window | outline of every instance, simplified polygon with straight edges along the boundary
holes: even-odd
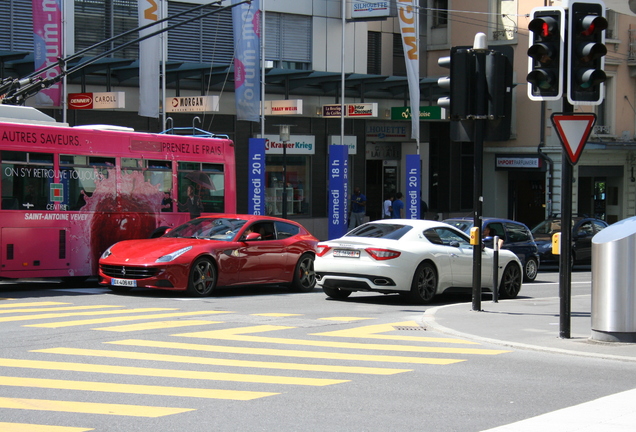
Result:
[[[143,175],[143,180],[134,183],[151,185],[163,194],[161,205],[161,212],[169,212],[174,210],[172,199],[172,162],[160,160],[148,160],[132,158],[122,158],[121,162],[122,178],[125,184],[129,180],[133,180],[136,175]],[[154,192],[150,188],[149,192]]]
[[[75,0],[75,50],[78,51],[138,27],[138,0]],[[85,53],[89,56],[100,54],[134,40],[139,36],[136,31],[124,37],[120,38]],[[134,59],[138,57],[138,44],[134,43],[117,52],[116,57]]]
[[[393,35],[393,75],[398,76],[406,76],[406,66],[404,54],[404,50],[401,36],[398,32]]]
[[[203,212],[224,213],[224,176],[223,165],[219,164],[210,164],[195,162],[178,162],[177,183],[178,191],[179,211],[187,211],[185,204],[188,200],[188,188],[192,187],[194,194],[199,197],[203,207]]]
[[[309,156],[287,155],[284,161],[282,155],[266,155],[266,188],[267,215],[279,216],[283,214],[283,188],[284,184],[283,173],[283,165],[285,161],[286,167],[287,182],[286,195],[286,211],[288,215],[310,215],[310,198],[309,194],[310,190],[307,186],[311,184],[310,174],[311,170],[311,160]]]
[[[431,25],[433,29],[447,27],[448,23],[448,0],[433,0],[432,2],[431,21]]]
[[[367,61],[367,74],[374,74],[378,75],[381,74],[381,54],[382,44],[381,46],[382,32],[368,32],[368,38]]]
[[[275,224],[277,235],[277,239],[280,240],[288,238],[293,236],[299,234],[300,230],[298,226],[289,223],[283,222],[275,222]]]
[[[2,151],[2,200],[1,205],[2,209],[25,210],[54,210],[54,203],[50,184],[55,183],[53,164],[53,154],[47,153],[21,152],[15,151]]]
[[[86,205],[92,210],[97,210],[89,207],[90,198],[97,192],[103,199],[104,207],[100,207],[100,211],[117,211],[115,202],[116,178],[113,171],[115,167],[115,158],[77,155],[60,155],[60,180],[63,185],[64,193],[64,202],[59,206],[63,210],[87,210]]]
[[[265,60],[273,61],[277,68],[307,70],[311,69],[312,49],[312,34],[311,17],[307,16],[273,13],[266,13],[265,34],[266,41],[265,50]]]
[[[516,224],[508,223],[505,225],[509,235],[509,242],[524,242],[531,241],[531,235],[529,231],[524,226]]]
[[[32,0],[2,0],[0,3],[0,20],[3,24],[3,33],[0,39],[0,50],[17,51],[34,51],[33,37]]]

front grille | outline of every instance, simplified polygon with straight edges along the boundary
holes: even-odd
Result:
[[[112,278],[129,279],[142,279],[154,277],[159,273],[159,269],[151,267],[116,266],[114,265],[100,265],[101,272],[105,275]]]

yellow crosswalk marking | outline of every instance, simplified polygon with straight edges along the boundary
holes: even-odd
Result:
[[[74,363],[0,358],[0,367],[58,370],[81,372],[128,375],[174,378],[241,382],[275,384],[317,386],[324,386],[347,382],[350,380],[342,380],[315,378],[310,378],[264,375],[250,375],[244,374],[181,370],[118,366],[95,364]]]
[[[188,333],[173,335],[180,337],[185,337],[252,342],[319,347],[355,349],[364,350],[398,351],[428,353],[463,354],[488,355],[495,355],[510,352],[502,350],[467,348],[440,347],[405,345],[377,344],[372,344],[349,342],[323,341],[282,338],[255,336],[248,336],[244,333],[255,333],[279,330],[291,329],[295,327],[265,325],[256,326]]]
[[[41,425],[35,424],[14,423],[0,422],[0,431],[5,432],[85,432],[94,430],[94,428],[68,427],[64,426]]]
[[[162,407],[116,404],[63,401],[36,399],[10,398],[0,397],[0,408],[33,410],[97,414],[142,417],[149,417],[153,418],[193,411],[195,409]]]
[[[376,333],[396,331],[395,327],[403,326],[408,327],[414,327],[419,325],[414,321],[407,321],[397,323],[381,324],[358,327],[351,329],[340,330],[310,334],[312,335],[353,338],[381,339],[386,340],[416,341],[423,342],[447,343],[460,344],[466,344],[479,345],[479,343],[462,339],[452,338],[423,337],[419,336],[389,335],[380,335]]]
[[[280,394],[269,392],[243,391],[232,390],[177,387],[145,385],[112,383],[47,379],[0,376],[0,386],[7,386],[87,391],[100,392],[104,392],[166,396],[218,399],[240,400],[245,401]]]
[[[45,306],[68,305],[73,303],[57,302],[27,302],[25,303],[12,303],[0,304],[0,308],[26,307],[30,307],[34,306],[38,307]],[[12,299],[0,299],[1,300],[14,300]]]
[[[445,365],[466,361],[461,359],[413,357],[386,355],[371,355],[347,353],[291,350],[260,348],[250,348],[226,346],[163,342],[143,340],[124,340],[122,341],[105,342],[105,343],[132,346],[157,347],[174,349],[195,350],[209,352],[271,356],[293,357],[319,359],[360,361],[375,362],[427,364]]]
[[[326,317],[322,318],[318,318],[319,320],[336,321],[340,321],[349,322],[363,320],[375,319],[376,318],[362,317]]]
[[[155,319],[179,317],[191,316],[209,314],[215,314],[232,313],[223,311],[212,310],[210,311],[179,312],[159,314],[122,317],[99,318],[93,319],[46,323],[25,325],[25,327],[57,328],[77,326],[100,324],[112,322],[117,322],[132,321],[150,319]],[[129,310],[129,312],[135,312],[135,310]],[[176,310],[174,309],[163,309],[166,310]]]
[[[108,315],[130,313],[151,312],[175,310],[179,310],[176,308],[142,308],[138,309],[130,309],[103,311],[70,312],[64,313],[50,313],[34,315],[25,315],[9,317],[0,317],[0,322],[7,322],[22,321],[42,319],[47,319],[62,318],[74,316],[81,316]]]
[[[184,321],[160,321],[134,324],[117,326],[113,326],[97,328],[93,328],[92,330],[119,332],[127,332],[149,330],[163,329],[180,327],[191,326],[206,325],[224,323],[220,321],[190,320]]]
[[[165,355],[154,353],[145,353],[125,351],[114,351],[67,348],[53,348],[30,351],[33,352],[55,354],[113,358],[182,363],[225,366],[257,368],[288,370],[296,370],[326,372],[381,375],[391,375],[399,373],[411,371],[410,369],[378,368],[355,366],[317,365],[313,364],[291,363],[275,363],[269,362],[197,357],[173,355]]]
[[[0,314],[18,313],[45,312],[56,312],[76,310],[91,310],[95,309],[116,308],[123,308],[124,306],[105,305],[101,306],[97,305],[93,305],[91,306],[76,306],[54,307],[47,307],[31,308],[9,309],[4,309],[0,310]]]

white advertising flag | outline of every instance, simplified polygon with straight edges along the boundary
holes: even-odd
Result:
[[[157,35],[139,42],[139,112],[139,116],[159,118],[160,94],[160,64],[161,42],[160,37]],[[147,25],[159,21],[159,4],[161,0],[138,0],[139,26]],[[157,30],[155,25],[139,32],[140,38]]]
[[[412,124],[412,134],[411,138],[416,139],[419,143],[419,137],[420,133],[419,122],[420,93],[419,76],[419,39],[418,20],[419,12],[417,9],[417,4],[415,0],[398,0],[398,15],[405,58],[410,99]]]

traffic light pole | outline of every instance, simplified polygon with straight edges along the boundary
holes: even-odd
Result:
[[[572,188],[573,172],[572,165],[565,150],[562,151],[562,173],[561,196],[561,232],[559,264],[560,265],[559,280],[560,314],[560,324],[559,337],[567,339],[571,338],[571,260],[572,252],[571,248],[572,224]],[[563,112],[568,113],[573,112],[573,107],[564,96],[563,103]]]
[[[488,103],[486,91],[487,87],[486,57],[487,49],[484,33],[478,33],[475,38],[474,47],[476,69],[475,84],[475,104],[474,127],[474,186],[473,190],[474,208],[474,214],[473,227],[479,227],[479,244],[473,246],[473,268],[472,311],[481,311],[482,250],[481,246],[482,232],[483,192],[483,147],[486,128]]]

